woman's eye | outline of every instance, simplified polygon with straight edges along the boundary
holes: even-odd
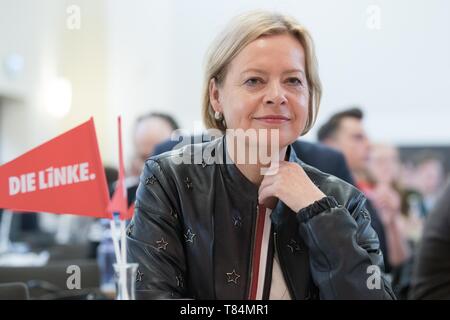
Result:
[[[262,80],[258,78],[251,78],[247,80],[246,79],[245,84],[251,86],[255,86],[262,83]]]
[[[302,85],[303,84],[301,80],[300,79],[295,77],[290,77],[292,78],[288,78],[287,81],[288,84],[296,86],[298,85]]]

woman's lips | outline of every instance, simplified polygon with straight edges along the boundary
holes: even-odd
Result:
[[[268,115],[270,116],[256,117],[253,119],[269,124],[281,124],[291,120],[287,117],[279,115]]]

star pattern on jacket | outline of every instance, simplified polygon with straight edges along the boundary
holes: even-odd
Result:
[[[137,282],[138,282],[142,281],[143,275],[143,273],[138,269],[137,268],[136,281]]]
[[[186,177],[184,181],[185,184],[187,189],[190,190],[194,189],[193,188],[193,184],[190,178],[188,177]]]
[[[133,231],[133,227],[134,227],[133,223],[130,223],[130,224],[127,229],[126,233],[128,237],[131,237]]]
[[[227,279],[227,283],[232,283],[237,284],[237,281],[239,277],[240,279],[240,275],[236,273],[235,269],[232,269],[234,270],[230,273],[226,273]]]
[[[293,239],[291,239],[289,243],[288,242],[287,246],[291,251],[293,253],[300,250],[300,245]]]
[[[157,180],[155,176],[151,176],[147,178],[146,179],[145,184],[148,185],[153,185],[156,181]]]
[[[159,250],[166,250],[168,243],[168,242],[164,240],[164,238],[159,239],[161,240],[156,241],[158,251]]]
[[[194,242],[194,238],[196,235],[194,232],[193,234],[190,228],[189,228],[184,235],[186,242],[190,242],[192,243]]]
[[[176,277],[177,285],[178,287],[183,288],[184,286],[184,281],[182,275],[177,275]]]

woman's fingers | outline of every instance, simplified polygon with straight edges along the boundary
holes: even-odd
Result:
[[[284,161],[280,161],[280,162],[270,167],[260,186],[258,200],[261,204],[265,202],[270,198],[275,197],[282,201],[295,212],[304,207],[325,196],[313,183],[301,167],[297,164]]]
[[[273,185],[275,184],[269,184],[259,190],[258,201],[260,204],[264,204],[265,201],[272,197],[276,197],[276,193],[277,191],[275,186]]]

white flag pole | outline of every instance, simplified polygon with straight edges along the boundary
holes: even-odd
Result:
[[[117,232],[114,216],[110,221],[111,235],[113,242],[114,249],[116,258],[116,263],[118,264],[122,264],[121,260],[121,256],[120,249],[117,237]]]

